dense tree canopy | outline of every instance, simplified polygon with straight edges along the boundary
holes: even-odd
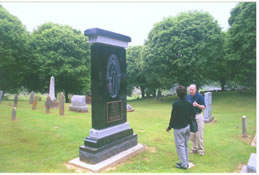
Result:
[[[21,87],[25,74],[28,69],[28,65],[26,64],[31,55],[31,52],[29,48],[29,42],[30,38],[29,34],[18,18],[10,14],[0,4],[0,89],[5,91],[14,92]]]
[[[36,77],[38,77],[38,81],[41,87],[40,90],[44,92],[48,90],[50,76],[55,76],[55,85],[56,91],[64,91],[67,99],[69,93],[80,93],[85,94],[90,87],[90,46],[88,43],[87,39],[81,32],[70,27],[51,23],[47,23],[38,27],[32,34],[32,39],[31,46],[34,52],[34,56],[35,60],[33,61],[32,65],[36,65],[33,70]]]
[[[188,85],[195,82],[198,86],[203,84],[208,79],[208,75],[216,71],[215,68],[211,69],[210,65],[217,63],[223,55],[223,39],[221,29],[216,21],[212,16],[204,12],[192,11],[188,12],[182,13],[175,17],[170,17],[163,20],[155,25],[149,34],[146,46],[144,60],[146,69],[148,73],[150,80],[160,87],[168,88],[174,84]]]
[[[235,81],[242,85],[249,87],[256,87],[256,2],[240,2],[231,12],[231,16],[229,19],[230,28],[228,32],[229,33],[228,54],[228,61],[231,66],[232,70],[232,75]]]
[[[134,87],[140,87],[143,97],[151,92],[155,95],[157,90],[168,89],[177,84],[188,85],[195,82],[198,86],[205,84],[209,81],[220,81],[223,90],[227,81],[236,83],[245,87],[256,87],[256,2],[240,2],[231,12],[231,16],[229,19],[230,29],[226,32],[222,32],[216,20],[207,12],[194,11],[184,12],[174,17],[165,18],[160,22],[156,23],[149,33],[148,37],[143,46],[134,46],[127,49],[127,60],[128,88],[130,91]],[[60,25],[52,23],[47,23],[40,26],[31,33],[27,31],[18,18],[10,14],[0,4],[0,90],[12,92],[16,92],[19,88],[24,87],[31,91],[48,92],[50,76],[55,76],[56,92],[64,91],[66,96],[66,100],[68,100],[68,94],[85,94],[90,88],[90,47],[85,36],[81,32],[66,25]]]
[[[132,90],[132,87],[138,87],[141,89],[142,93],[142,97],[145,97],[144,92],[147,85],[146,77],[145,77],[143,68],[144,64],[143,59],[143,50],[144,46],[133,46],[127,49],[127,72],[128,80],[127,78],[128,89]]]

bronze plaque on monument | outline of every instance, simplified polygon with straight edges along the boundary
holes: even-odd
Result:
[[[122,101],[113,101],[111,102],[107,102],[106,105],[106,109],[107,123],[109,123],[123,119],[122,118]]]

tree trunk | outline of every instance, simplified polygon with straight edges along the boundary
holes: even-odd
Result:
[[[156,90],[154,90],[153,93],[153,98],[157,97],[156,96]]]
[[[145,98],[145,87],[141,86],[140,87],[142,98],[142,99]]]
[[[221,79],[220,81],[221,85],[221,90],[224,91],[225,89],[225,79]]]
[[[5,89],[3,89],[2,100],[4,100]]]
[[[65,90],[65,102],[68,103],[69,103],[68,95],[68,91]]]
[[[160,89],[159,88],[157,95],[157,100],[160,100],[162,94]]]

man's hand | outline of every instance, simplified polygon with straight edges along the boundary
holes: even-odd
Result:
[[[194,107],[198,107],[199,104],[195,101],[194,100],[193,105]]]
[[[166,128],[166,132],[169,132],[169,130],[170,129]]]
[[[203,105],[198,104],[195,100],[193,103],[194,108],[195,107],[197,107],[203,110],[205,110],[205,106]]]

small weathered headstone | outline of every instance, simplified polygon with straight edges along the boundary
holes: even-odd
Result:
[[[12,120],[16,120],[16,107],[13,107],[12,112]]]
[[[60,93],[59,98],[59,113],[60,115],[64,115],[64,94],[62,93]]]
[[[89,96],[86,96],[86,104],[91,104],[91,100],[92,102],[91,98],[92,100],[91,96],[87,95]]]
[[[242,119],[242,135],[243,137],[247,137],[247,123],[246,116],[243,116]]]
[[[256,136],[255,134],[253,141],[252,140],[251,146],[256,147]]]
[[[71,111],[82,112],[88,112],[88,106],[86,104],[85,96],[77,95],[73,95],[71,100],[72,102],[73,103],[69,106],[69,110]]]
[[[36,93],[32,92],[31,91],[29,104],[33,104],[33,101],[35,94]]]
[[[127,104],[127,112],[133,112],[134,111],[133,107],[129,104]]]
[[[12,106],[17,107],[18,103],[18,95],[15,95],[14,100],[14,105]]]
[[[49,113],[50,111],[50,110],[52,103],[51,98],[48,96],[45,103],[46,113]]]
[[[207,123],[208,123],[214,120],[214,117],[212,115],[212,94],[211,92],[207,92],[204,94],[205,98],[205,105],[206,107],[204,111],[204,122]]]
[[[35,110],[37,108],[38,96],[34,96],[32,108],[32,110]]]
[[[0,105],[1,103],[1,102],[3,98],[3,92],[4,91],[0,90]]]

